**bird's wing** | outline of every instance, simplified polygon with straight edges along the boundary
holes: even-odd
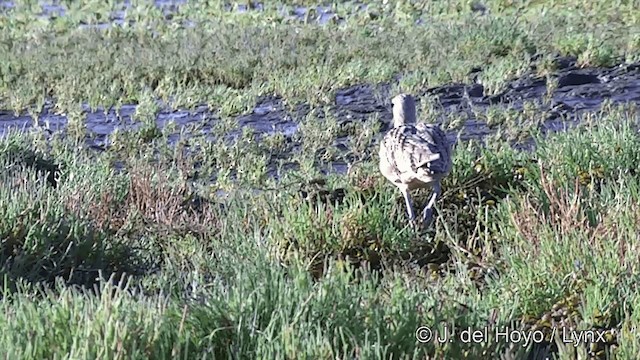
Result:
[[[432,174],[443,173],[447,171],[450,158],[448,143],[444,132],[437,126],[422,124],[415,125],[417,126],[405,125],[394,128],[388,132],[384,139],[384,146],[386,150],[387,161],[395,167],[401,173],[410,171],[415,172],[420,168]]]

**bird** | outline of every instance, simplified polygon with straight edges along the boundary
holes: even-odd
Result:
[[[397,187],[401,192],[405,201],[411,225],[415,228],[415,215],[410,195],[410,191],[415,189],[431,187],[432,193],[430,198],[422,213],[422,224],[430,224],[433,218],[433,208],[437,198],[441,192],[441,180],[450,174],[452,168],[451,145],[442,129],[435,124],[416,123],[416,107],[414,98],[411,94],[402,93],[392,98],[393,127],[383,137],[380,143],[379,156],[379,168],[383,176]]]

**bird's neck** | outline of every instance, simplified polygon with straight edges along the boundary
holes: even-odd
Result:
[[[394,127],[407,126],[415,126],[415,121],[407,121],[407,119],[406,119],[402,117],[394,119]]]
[[[394,125],[395,127],[407,125],[415,125],[416,121],[416,119],[415,112],[411,111],[403,111],[401,108],[400,111],[396,110],[393,115],[393,119]]]

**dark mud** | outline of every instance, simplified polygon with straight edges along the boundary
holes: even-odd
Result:
[[[559,69],[551,78],[555,78],[556,85],[551,98],[547,97],[548,87],[547,78],[528,75],[511,81],[501,93],[487,96],[482,85],[477,83],[453,84],[426,89],[421,93],[434,99],[440,113],[438,122],[442,122],[453,115],[465,120],[461,129],[447,131],[451,140],[457,140],[459,131],[460,140],[481,139],[495,131],[483,119],[483,114],[493,105],[518,111],[522,110],[526,103],[534,103],[543,117],[538,126],[542,132],[557,131],[579,124],[583,113],[597,111],[607,99],[613,104],[640,103],[640,63],[620,65],[609,68],[577,68],[573,58],[559,58],[557,62]],[[389,100],[392,96],[390,84],[375,85],[358,85],[336,91],[335,101],[326,108],[327,112],[345,126],[353,122],[362,122],[377,116],[382,133],[388,129],[392,119]],[[313,109],[305,103],[288,110],[280,97],[271,96],[258,99],[254,111],[236,117],[238,128],[224,137],[228,139],[237,138],[244,127],[251,127],[258,138],[266,134],[282,133],[291,141],[300,123]],[[109,135],[116,130],[138,130],[142,123],[132,120],[137,105],[125,105],[118,109],[100,109],[93,111],[85,107],[87,139],[90,146],[101,149],[109,146]],[[175,133],[170,136],[170,141],[178,140],[181,132],[189,136],[191,129],[197,129],[198,135],[204,135],[212,141],[217,140],[211,130],[219,119],[215,112],[204,105],[191,110],[163,110],[157,115],[156,123],[159,128],[163,128],[170,122],[175,123]],[[0,136],[11,129],[25,130],[33,127],[34,121],[27,113],[16,115],[9,111],[0,111]],[[52,113],[53,103],[46,103],[39,115],[38,125],[49,132],[63,130],[67,123],[67,116]],[[348,151],[348,135],[337,139],[335,146],[342,151]],[[335,163],[329,171],[342,172],[346,170],[345,164]],[[529,145],[520,143],[513,145],[525,147]],[[323,111],[317,111],[318,117],[322,116]]]

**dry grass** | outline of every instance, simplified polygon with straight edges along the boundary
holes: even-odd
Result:
[[[177,186],[172,185],[172,179],[166,174],[166,170],[148,165],[138,165],[132,167],[128,174],[128,185],[125,190],[126,196],[122,199],[117,199],[113,189],[104,189],[96,193],[88,192],[84,189],[78,188],[70,192],[66,198],[67,208],[78,216],[91,219],[97,228],[106,229],[115,232],[128,229],[135,225],[137,221],[142,221],[143,226],[151,226],[163,231],[182,231],[198,234],[203,234],[209,229],[218,227],[220,223],[215,212],[214,205],[209,201],[193,202],[199,199],[186,182],[180,181]]]

